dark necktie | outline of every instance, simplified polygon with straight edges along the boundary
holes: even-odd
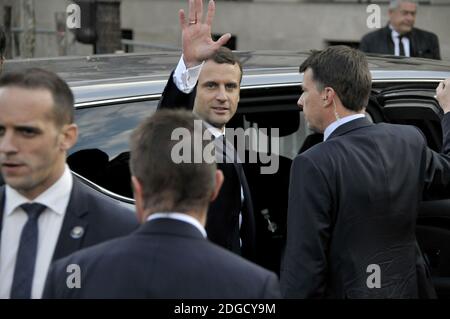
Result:
[[[241,254],[251,255],[253,250],[255,229],[254,221],[252,213],[249,209],[244,209],[244,202],[241,201],[240,212],[242,216],[242,224],[240,228],[240,238],[242,241]],[[249,189],[245,174],[242,163],[237,151],[231,143],[227,142],[225,137],[223,135],[217,138],[222,147],[224,162],[233,164],[237,175],[239,180],[240,186],[243,190]],[[249,200],[249,198],[243,200]]]
[[[400,51],[399,52],[399,56],[405,56],[405,52],[404,45],[402,41],[403,37],[404,39],[405,37],[404,35],[400,35],[399,38],[399,47]]]
[[[28,220],[22,230],[17,256],[12,286],[10,296],[11,299],[30,299],[36,259],[38,239],[38,219],[41,213],[45,210],[46,206],[36,203],[31,204],[24,204],[20,206],[28,215]]]

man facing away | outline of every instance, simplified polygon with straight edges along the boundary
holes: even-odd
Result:
[[[324,142],[316,145],[296,157],[292,165],[289,193],[286,248],[281,270],[281,283],[283,295],[289,298],[404,298],[433,297],[434,291],[429,274],[417,244],[415,234],[418,209],[424,187],[433,183],[433,187],[448,187],[450,180],[450,104],[441,105],[445,114],[442,119],[443,137],[443,154],[436,153],[429,149],[421,131],[411,125],[373,124],[364,115],[371,88],[371,76],[366,58],[362,52],[338,45],[312,54],[300,67],[300,72],[304,72],[301,95],[298,104],[302,109],[309,127],[315,131],[324,134]],[[380,285],[370,285],[368,276],[375,270],[379,273]]]
[[[367,53],[372,53],[389,54],[397,56],[416,57],[435,59],[441,60],[438,37],[433,33],[419,29],[414,27],[418,5],[416,0],[391,0],[389,6],[389,24],[383,28],[365,35],[362,39],[360,45],[360,50]]]
[[[279,298],[279,288],[276,275],[208,241],[204,227],[207,217],[208,204],[218,195],[223,179],[222,171],[216,169],[214,161],[203,159],[203,150],[210,141],[188,141],[188,148],[184,150],[192,155],[191,159],[198,157],[204,160],[199,163],[179,162],[173,149],[179,141],[173,138],[174,133],[182,131],[187,138],[195,137],[196,120],[201,130],[201,122],[190,111],[177,111],[163,110],[146,119],[133,133],[131,139],[131,155],[130,164],[136,209],[142,224],[138,230],[128,236],[107,242],[76,253],[55,263],[49,274],[44,295],[45,298],[248,298]],[[74,263],[80,267],[81,276],[78,289],[69,289],[66,284],[67,277],[66,266]],[[201,149],[194,146],[195,142],[201,143]]]
[[[41,298],[47,273],[51,262],[82,248],[116,237],[128,234],[138,226],[138,221],[133,212],[123,207],[117,202],[89,188],[71,173],[66,163],[66,153],[77,141],[77,127],[74,123],[74,97],[68,85],[54,73],[40,69],[29,69],[24,71],[4,74],[0,79],[0,169],[6,185],[0,187],[0,298]]]

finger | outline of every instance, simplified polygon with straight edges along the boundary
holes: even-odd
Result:
[[[445,79],[444,81],[441,81],[436,89],[436,94],[438,97],[441,93],[442,95],[442,90],[443,92],[446,86],[445,83]]]
[[[180,9],[179,12],[179,21],[181,29],[184,30],[185,26],[186,28],[185,13],[183,9]]]
[[[439,101],[438,98],[439,95],[440,97],[442,90],[442,82],[440,83],[439,84],[436,89],[436,94],[434,96],[435,99]]]
[[[195,2],[197,0],[189,0],[189,14],[188,12],[189,21],[191,21],[195,20],[196,15]]]
[[[444,93],[445,88],[447,87],[445,83],[447,81],[443,80],[445,81],[441,81],[436,89],[436,93],[435,97],[440,103],[440,100],[442,96]]]
[[[212,0],[210,0],[208,6],[208,8],[206,20],[206,25],[207,23],[210,27],[211,26],[214,18],[215,12],[215,2]]]
[[[227,34],[222,35],[215,43],[217,47],[223,46],[228,42],[231,37],[231,34],[229,33],[225,33]]]
[[[196,21],[198,18],[198,22],[202,23],[203,11],[203,0],[197,0],[197,8],[195,17]]]

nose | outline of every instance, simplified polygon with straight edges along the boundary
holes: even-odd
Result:
[[[303,109],[304,103],[303,97],[303,93],[302,93],[297,102],[297,106],[298,105],[300,109]]]
[[[224,86],[219,86],[218,93],[217,91],[216,99],[221,102],[226,102],[227,99],[226,90]]]
[[[0,153],[8,154],[11,153],[15,153],[18,151],[17,147],[14,142],[13,134],[8,132],[7,132],[0,136]]]

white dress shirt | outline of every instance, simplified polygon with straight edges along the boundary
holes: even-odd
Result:
[[[31,202],[42,204],[47,207],[41,214],[38,220],[38,240],[35,270],[32,285],[31,298],[36,299],[41,298],[48,270],[50,266],[65,214],[68,205],[73,184],[73,179],[67,164],[66,166],[63,175],[49,188]],[[16,260],[22,230],[28,219],[27,214],[19,206],[30,201],[12,188],[6,185],[5,190],[5,204],[3,214],[3,225],[1,233],[0,250],[0,298],[3,299],[9,298],[13,279]]]
[[[340,126],[346,123],[356,119],[365,117],[365,114],[356,114],[348,116],[347,116],[340,119],[332,123],[325,129],[324,134],[324,141],[326,141],[333,132]]]
[[[191,92],[195,86],[198,80],[198,78],[204,62],[197,66],[187,69],[183,59],[183,54],[177,66],[173,75],[174,82],[179,90],[187,94]]]
[[[184,222],[190,224],[196,228],[201,233],[204,238],[207,238],[207,234],[204,227],[201,224],[197,219],[189,215],[181,213],[173,212],[162,212],[158,213],[154,213],[150,215],[147,219],[147,221],[150,221],[158,219],[165,218],[172,219]]]
[[[400,34],[391,27],[393,26],[389,26],[392,31],[391,34],[392,39],[394,43],[394,54],[395,56],[399,56],[400,54],[400,38],[399,40]],[[410,41],[408,37],[403,37],[402,40],[403,45],[405,54],[406,57],[410,57]]]

